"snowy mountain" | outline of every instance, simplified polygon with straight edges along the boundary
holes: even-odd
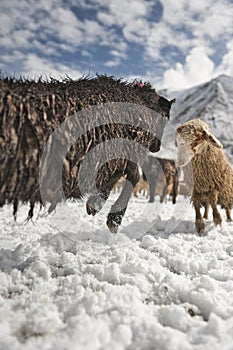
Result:
[[[233,128],[233,78],[225,75],[220,75],[220,76],[206,83],[181,91],[163,91],[162,94],[170,98],[176,97],[176,104],[172,106],[172,110],[170,123],[165,130],[162,142],[163,146],[158,156],[168,156],[168,152],[173,158],[176,156],[176,150],[174,144],[174,131],[177,126],[190,119],[199,118],[208,123],[211,127],[214,133],[221,141],[224,147],[226,153],[233,162],[233,138],[232,134]]]

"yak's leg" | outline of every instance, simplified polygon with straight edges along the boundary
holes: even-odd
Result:
[[[110,189],[102,191],[98,194],[96,195],[92,195],[87,201],[86,206],[86,210],[88,215],[93,215],[93,216],[100,211],[108,198],[110,194],[111,190],[111,187]]]
[[[125,213],[128,203],[133,191],[133,189],[139,180],[139,172],[138,168],[136,164],[131,162],[128,162],[128,164],[125,170],[125,172],[127,175],[125,184],[119,197],[116,202],[112,205],[110,213],[108,215],[107,221],[107,225],[109,229],[112,233],[117,233],[118,228],[120,225],[122,221],[122,219]]]
[[[212,208],[213,212],[213,220],[216,226],[219,225],[221,225],[222,221],[221,215],[220,214],[217,208],[218,198],[218,193],[219,192],[215,191],[211,194],[210,199],[210,204]]]
[[[194,192],[193,191],[192,199],[195,211],[196,216],[195,223],[197,231],[200,234],[204,234],[205,225],[202,217],[200,207],[201,209],[201,202],[199,198],[197,198],[198,196],[198,194]]]
[[[19,204],[17,199],[15,199],[13,203],[13,213],[14,219],[16,222],[17,217],[18,205]]]
[[[230,208],[229,207],[225,208],[226,211],[227,221],[230,222],[232,221]]]
[[[104,188],[102,188],[98,189],[99,193],[95,195],[93,195],[87,200],[86,207],[87,212],[89,215],[93,215],[93,216],[101,210],[108,198],[114,186],[120,178],[122,175],[122,173],[120,173],[113,177],[110,177],[110,181],[105,184]]]
[[[28,216],[26,220],[29,221],[31,218],[32,220],[33,215],[35,202],[34,201],[30,201],[30,208],[28,214]]]

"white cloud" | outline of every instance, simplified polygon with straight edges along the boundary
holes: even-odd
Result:
[[[228,3],[223,1],[222,3],[218,2],[213,2],[206,11],[200,15],[200,20],[196,22],[193,26],[194,30],[193,29],[194,34],[198,37],[206,36],[212,40],[216,40],[222,36],[223,34],[225,38],[231,36],[233,32],[233,26],[232,28],[233,18],[233,4]]]
[[[127,55],[123,52],[116,50],[111,50],[110,53],[111,55],[117,58],[119,58],[126,59],[127,57]]]
[[[120,65],[121,61],[119,58],[114,58],[114,59],[106,61],[104,64],[106,67],[116,67]]]
[[[126,62],[129,46],[133,44],[138,55],[134,57],[134,67],[140,66],[140,74],[144,65],[146,70],[164,69],[163,83],[177,87],[193,85],[207,79],[218,72],[229,74],[233,74],[232,62],[233,12],[233,5],[232,0],[177,0],[160,0],[163,7],[162,17],[159,21],[151,19],[151,9],[155,4],[155,0],[88,0],[79,0],[77,5],[77,0],[29,0],[11,0],[11,2],[2,2],[0,17],[0,49],[4,50],[1,66],[7,65],[6,57],[9,57],[9,64],[20,67],[21,62],[26,72],[41,74],[39,70],[48,74],[63,71],[70,68],[61,62],[64,52],[67,58],[70,53],[77,53],[77,64],[80,64],[80,52],[87,57],[91,67],[102,63],[104,67],[117,67]],[[71,5],[89,9],[96,10],[96,17],[82,19],[73,12]],[[214,66],[215,52],[220,46],[224,49],[227,44],[227,52],[218,68]],[[108,51],[105,61],[101,54],[101,48]],[[12,52],[20,52],[22,56],[18,56]],[[153,75],[159,80],[158,73]],[[98,47],[98,56],[94,54]],[[144,77],[151,76],[145,72]],[[131,67],[127,68],[131,75]]]
[[[108,67],[115,67],[120,65],[123,59],[124,61],[127,57],[127,55],[123,52],[116,50],[111,50],[110,53],[112,57],[113,55],[113,59],[111,59],[107,61],[106,61],[104,65]]]
[[[116,25],[123,27],[132,22],[147,15],[150,6],[149,2],[144,1],[140,0],[130,0],[126,1],[122,0],[115,0],[103,1],[98,1],[99,5],[105,5],[105,9],[103,12],[99,12],[97,18],[104,24],[109,26]]]
[[[34,54],[30,54],[25,57],[24,61],[23,66],[24,71],[22,73],[32,78],[37,78],[41,76],[47,77],[51,76],[58,79],[67,75],[74,79],[80,78],[83,74],[82,72],[82,74],[77,70],[60,63],[50,61],[50,60],[43,58],[40,57]]]
[[[152,60],[156,61],[165,62],[164,68],[169,61],[166,56],[161,55],[162,48],[165,47],[171,63],[172,61],[172,51],[169,55],[169,45],[171,51],[173,46],[178,49],[184,56],[186,62],[182,63],[182,56],[168,68],[164,72],[162,80],[157,79],[156,84],[165,88],[179,89],[189,87],[211,79],[219,74],[226,74],[233,75],[233,43],[231,39],[233,35],[233,2],[225,0],[224,1],[208,0],[204,1],[200,0],[193,1],[185,0],[176,1],[170,0],[161,0],[164,7],[163,18],[159,23],[155,23],[151,29],[150,35],[145,45],[148,61]],[[216,52],[219,56],[218,47],[226,45],[228,51],[223,57],[220,65],[216,66],[214,59]],[[177,55],[173,57],[177,60]]]
[[[233,40],[231,40],[227,45],[227,49],[228,49],[227,53],[224,55],[220,64],[217,68],[216,71],[217,74],[226,74],[232,76],[233,76]]]
[[[152,26],[145,45],[145,51],[148,59],[161,60],[159,61],[167,60],[170,56],[169,51],[168,53],[169,57],[165,57],[161,55],[161,50],[165,47],[172,45],[180,50],[185,52],[189,46],[190,42],[187,37],[187,35],[183,32],[175,32],[168,26],[164,23],[157,23]]]
[[[130,0],[126,1],[122,0],[113,0],[105,1],[99,0],[98,3],[106,6],[103,11],[99,11],[97,15],[98,20],[105,26],[110,27],[114,26],[118,26],[122,31],[123,35],[122,39],[125,40],[125,46],[127,42],[133,43],[139,43],[144,45],[146,43],[150,33],[149,29],[151,25],[147,18],[150,12],[150,8],[151,4],[149,1],[137,0]]]
[[[138,18],[133,21],[129,21],[124,27],[123,30],[123,34],[126,40],[130,42],[144,44],[148,37],[149,37],[150,31],[150,27],[149,23],[145,20],[141,18]]]
[[[160,82],[160,86],[163,88],[177,89],[181,89],[190,87],[194,85],[200,84],[211,79],[214,73],[214,63],[207,55],[204,47],[197,47],[193,48],[187,56],[184,64],[178,63],[175,66],[175,68],[171,68],[165,71],[162,81]]]
[[[172,45],[187,55],[192,48],[198,46],[205,46],[208,53],[214,50],[215,44],[222,40],[228,41],[233,35],[233,5],[231,1],[224,0],[222,2],[214,0],[195,0],[197,1],[183,0],[176,1],[170,0],[161,0],[163,7],[163,18],[159,23],[155,23],[151,28],[150,34],[147,41],[145,43],[145,47],[149,58],[158,60],[161,55],[161,49],[167,45]]]
[[[24,54],[21,52],[17,50],[14,50],[10,53],[12,54],[5,54],[1,55],[1,58],[3,62],[8,63],[10,62],[11,63],[17,60],[22,60],[24,58]]]
[[[112,45],[112,40],[115,39],[110,32],[105,30],[105,27],[96,21],[87,19],[79,20],[69,7],[63,5],[61,1],[57,0],[47,1],[42,0],[36,1],[32,4],[25,0],[20,0],[20,5],[16,0],[12,0],[11,6],[8,2],[1,6],[0,21],[0,48],[4,47],[9,49],[26,48],[34,49],[33,43],[43,39],[43,42],[48,42],[53,40],[56,46],[62,46],[66,45],[69,52],[74,48],[86,46],[93,44],[105,44]]]

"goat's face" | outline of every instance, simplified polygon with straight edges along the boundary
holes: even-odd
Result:
[[[196,155],[205,152],[208,146],[213,146],[218,148],[222,148],[222,144],[212,133],[208,125],[199,119],[195,119],[183,124],[176,129],[175,141],[178,151],[177,158],[177,162],[179,166],[184,166],[188,164],[192,159]]]

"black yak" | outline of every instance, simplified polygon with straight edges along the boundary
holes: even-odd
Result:
[[[111,232],[116,232],[121,222],[134,187],[139,179],[138,166],[143,160],[145,156],[145,151],[157,152],[159,150],[164,127],[168,121],[171,106],[174,100],[170,101],[160,96],[148,83],[141,87],[137,83],[132,84],[103,75],[92,78],[84,78],[77,80],[65,79],[61,81],[51,79],[47,81],[40,80],[34,81],[22,79],[0,78],[0,207],[7,203],[12,203],[14,216],[16,216],[19,202],[30,203],[28,218],[33,217],[34,203],[50,204],[48,211],[51,212],[62,199],[88,197],[86,208],[88,214],[95,215],[101,208],[108,197],[113,186],[122,175],[126,176],[127,181],[118,199],[113,205],[107,219],[107,224]]]

